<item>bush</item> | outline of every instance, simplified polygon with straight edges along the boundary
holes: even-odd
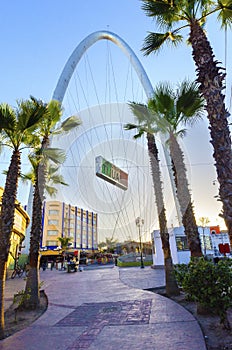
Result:
[[[141,265],[140,261],[134,262],[122,262],[119,258],[117,261],[117,266],[120,267],[137,267],[141,266]],[[144,261],[144,266],[150,266],[152,265],[152,261]]]
[[[175,272],[177,281],[189,298],[204,307],[213,310],[215,314],[219,315],[220,319],[220,323],[222,323],[224,327],[230,329],[230,325],[227,316],[227,311],[232,305],[232,260],[228,259],[222,260],[215,264],[211,261],[207,261],[203,258],[196,259],[192,259],[189,264],[180,264],[175,266]]]

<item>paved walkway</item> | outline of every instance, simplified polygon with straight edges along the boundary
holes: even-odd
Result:
[[[142,289],[164,286],[164,270],[157,270],[147,267],[143,269],[137,268],[123,268],[114,267],[110,268],[87,270],[75,273],[69,273],[53,270],[40,271],[41,279],[44,283],[43,287],[48,297],[49,303],[47,311],[29,327],[0,342],[0,350],[87,350],[206,350],[204,339],[199,325],[193,316],[182,307],[165,297]],[[6,281],[6,302],[9,304],[15,291],[21,290],[25,282],[21,279],[15,279]]]

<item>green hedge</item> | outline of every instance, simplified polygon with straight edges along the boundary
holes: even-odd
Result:
[[[123,262],[118,259],[117,262],[117,266],[122,267],[134,267],[139,266],[137,267],[141,266],[141,264],[138,260],[138,262]],[[144,261],[144,266],[150,266],[154,263],[151,261]]]
[[[215,264],[211,261],[207,261],[203,258],[192,258],[189,264],[180,264],[175,266],[175,272],[177,281],[187,295],[189,299],[194,301],[205,308],[208,308],[220,317],[220,322],[228,329],[232,329],[227,316],[227,310],[232,307],[232,260],[230,259],[222,260]]]

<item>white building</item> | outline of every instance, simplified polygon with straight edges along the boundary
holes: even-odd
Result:
[[[202,251],[204,255],[212,256],[213,257],[222,255],[223,248],[227,251],[230,244],[229,241],[229,237],[227,232],[221,231],[219,226],[212,226],[210,227],[198,227],[199,232],[201,241]],[[173,262],[174,264],[187,263],[190,261],[190,252],[188,247],[187,238],[184,232],[184,226],[180,227],[174,227],[169,229],[169,235],[170,245]],[[153,243],[153,263],[154,267],[164,266],[164,259],[161,240],[159,230],[154,230],[152,239]]]

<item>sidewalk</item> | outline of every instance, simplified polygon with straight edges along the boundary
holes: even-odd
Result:
[[[85,350],[175,350],[206,350],[204,338],[197,322],[191,314],[182,307],[165,297],[142,289],[153,288],[164,285],[164,270],[157,270],[147,267],[143,269],[137,268],[129,268],[121,269],[117,267],[89,270],[69,274],[65,272],[53,270],[40,271],[41,279],[44,283],[43,287],[48,297],[49,303],[47,311],[35,322],[31,326],[0,342],[0,350],[52,350]],[[14,279],[6,281],[6,299],[9,303],[14,293]],[[24,281],[20,278],[20,282],[16,282],[18,290],[22,289]]]

